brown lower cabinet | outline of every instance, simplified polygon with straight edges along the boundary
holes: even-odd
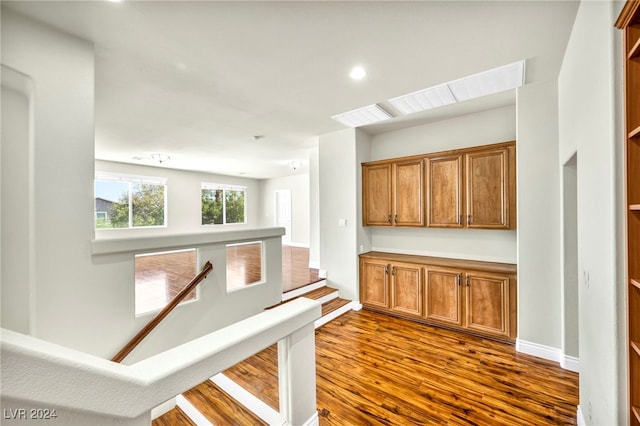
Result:
[[[360,300],[365,308],[430,324],[454,329],[499,340],[513,342],[517,336],[516,315],[516,265],[509,264],[374,252],[360,255]]]

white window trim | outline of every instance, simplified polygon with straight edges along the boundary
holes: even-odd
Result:
[[[226,223],[226,197],[223,196],[223,224],[203,224],[201,220],[201,226],[226,226],[247,225],[247,186],[227,184],[221,184],[205,182],[201,182],[201,194],[203,190],[212,190],[235,191],[243,191],[245,195],[244,204],[244,221],[241,223]],[[202,202],[201,204],[201,214],[202,212]]]

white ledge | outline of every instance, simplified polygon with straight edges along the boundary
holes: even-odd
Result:
[[[258,239],[278,238],[285,234],[285,228],[278,227],[276,228],[270,228],[248,229],[203,233],[169,235],[164,236],[142,237],[96,240],[91,240],[92,255],[101,255],[121,253],[137,253],[150,250],[169,250],[187,248],[193,248],[204,245],[250,241]]]
[[[301,298],[264,312],[129,366],[119,364],[88,354],[4,329],[0,338],[3,396],[19,401],[30,401],[42,406],[56,406],[89,413],[124,418],[136,418],[167,400],[187,390],[308,325],[321,316],[321,304],[309,299]]]

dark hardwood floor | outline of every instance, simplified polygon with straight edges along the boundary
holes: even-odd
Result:
[[[576,425],[576,409],[578,401],[578,375],[560,368],[556,363],[517,353],[513,346],[367,311],[351,311],[316,330],[317,403],[321,426],[366,425],[420,425],[443,424],[470,425]],[[275,409],[278,405],[276,345],[225,371],[226,375]],[[206,384],[210,399],[217,400],[221,396]],[[222,424],[254,424],[239,422]]]

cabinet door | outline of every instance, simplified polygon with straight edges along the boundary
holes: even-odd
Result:
[[[391,265],[391,310],[401,313],[417,316],[422,316],[422,266],[411,264],[396,263]]]
[[[461,287],[462,273],[457,270],[439,268],[427,267],[426,274],[426,295],[425,318],[429,320],[451,325],[462,326],[462,294]]]
[[[360,290],[360,298],[363,305],[380,308],[389,309],[389,266],[385,261],[361,259],[360,268],[360,279],[361,283]]]
[[[432,227],[449,227],[460,228],[463,226],[462,219],[462,191],[463,185],[462,170],[462,155],[454,155],[450,156],[438,157],[427,159],[426,163],[427,169],[427,204],[428,208],[427,217],[427,226]]]
[[[393,200],[394,204],[393,221],[395,225],[404,226],[424,226],[424,213],[423,208],[424,204],[423,193],[423,159],[407,161],[395,163],[393,168],[394,172],[394,191]]]
[[[384,164],[371,166],[365,165],[362,170],[363,174],[363,225],[391,226],[391,211],[392,189],[391,162]]]
[[[468,272],[466,275],[466,327],[471,330],[503,337],[510,337],[510,327],[509,314],[510,310],[509,289],[509,277],[498,274]]]
[[[467,228],[486,228],[505,229],[509,228],[509,213],[508,150],[506,148],[466,154],[466,188]]]

